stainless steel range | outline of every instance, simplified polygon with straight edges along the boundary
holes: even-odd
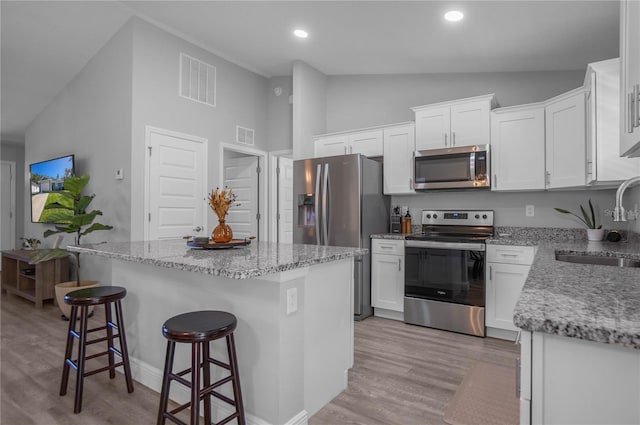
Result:
[[[405,322],[409,323],[479,336],[485,336],[484,316],[485,296],[485,240],[493,235],[494,211],[456,210],[422,211],[422,234],[406,236],[405,249],[405,289],[404,308]]]

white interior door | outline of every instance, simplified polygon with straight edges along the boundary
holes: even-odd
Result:
[[[207,143],[205,139],[165,130],[147,128],[148,176],[147,188],[148,198],[146,216],[148,223],[145,239],[151,240],[180,238],[187,235],[197,235],[205,226],[207,205],[206,200],[207,191],[204,185],[204,181],[207,175]]]
[[[226,222],[232,229],[234,239],[241,239],[252,236],[258,237],[259,233],[259,222],[258,218],[259,206],[259,175],[258,171],[259,161],[257,156],[245,156],[229,158],[225,157],[224,164],[224,186],[229,187],[237,197],[236,202],[240,205],[232,206],[229,210]]]
[[[277,215],[278,219],[278,242],[285,243],[293,243],[293,160],[289,158],[278,157],[278,182],[277,180],[278,193],[277,197],[278,207]]]
[[[0,231],[0,246],[2,250],[9,250],[15,248],[15,192],[16,188],[15,175],[15,162],[1,161],[1,165],[0,186],[1,184],[0,195],[0,210],[1,214]]]

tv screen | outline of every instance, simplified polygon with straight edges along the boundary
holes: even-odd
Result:
[[[63,182],[65,178],[74,175],[74,155],[68,155],[66,156],[32,164],[30,166],[30,181],[32,222],[37,223],[54,222],[47,218],[54,210],[49,210],[45,209],[46,205],[56,202],[60,199],[60,194],[55,193],[64,189]]]

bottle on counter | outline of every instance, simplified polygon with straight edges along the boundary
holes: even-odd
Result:
[[[406,214],[401,220],[401,225],[402,233],[404,234],[408,234],[412,233],[411,228],[411,218],[408,208]]]

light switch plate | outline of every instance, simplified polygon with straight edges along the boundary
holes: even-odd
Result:
[[[124,172],[122,168],[118,168],[120,169],[116,169],[116,173],[115,174],[116,180],[123,180],[124,178]]]

